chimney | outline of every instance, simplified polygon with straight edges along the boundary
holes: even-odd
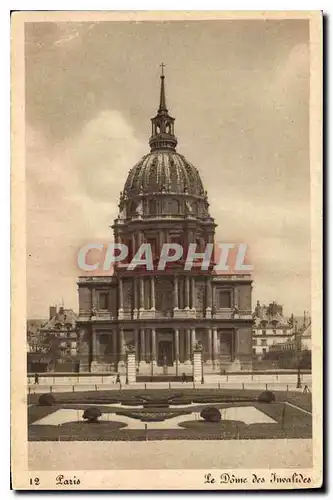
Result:
[[[55,317],[57,313],[57,307],[55,306],[50,306],[49,309],[49,317],[50,321],[53,317]]]

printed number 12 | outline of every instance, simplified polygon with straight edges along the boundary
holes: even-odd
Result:
[[[33,478],[30,478],[30,485],[34,485],[33,484],[37,486],[38,485],[40,484],[40,481],[38,477],[34,477],[36,478],[31,479]]]

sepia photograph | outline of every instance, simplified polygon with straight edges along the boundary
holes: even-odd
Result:
[[[322,17],[320,12],[57,12],[16,12],[12,17],[12,467],[14,489],[59,489],[158,490],[305,489],[321,487],[322,481],[322,93]]]

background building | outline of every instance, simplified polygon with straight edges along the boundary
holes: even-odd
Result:
[[[41,336],[40,332],[41,328],[47,321],[46,319],[27,319],[27,352],[32,353],[41,352],[42,350],[41,340]]]
[[[292,337],[293,331],[293,326],[289,319],[285,318],[283,314],[283,306],[273,302],[268,305],[260,305],[258,300],[254,313],[254,320],[252,340],[252,354],[259,359],[264,358],[267,353],[271,350],[273,346],[287,342]]]
[[[175,373],[191,372],[192,352],[197,340],[203,345],[204,371],[235,370],[251,368],[252,350],[251,276],[247,274],[237,275],[216,275],[213,271],[213,262],[207,271],[202,271],[200,267],[194,266],[191,271],[184,271],[184,262],[179,261],[159,272],[130,271],[117,267],[113,276],[79,277],[79,294],[80,371],[123,370],[125,357],[126,345],[131,344],[135,347],[139,373],[157,374],[162,372]],[[174,131],[174,118],[170,116],[166,105],[164,76],[162,73],[159,108],[156,115],[151,121],[150,153],[144,156],[129,172],[123,191],[120,196],[119,213],[113,227],[115,241],[127,244],[129,248],[129,261],[143,242],[151,244],[154,260],[159,256],[163,244],[167,242],[179,243],[186,249],[190,243],[196,243],[198,251],[203,251],[205,243],[214,243],[215,223],[209,212],[208,198],[197,169],[183,156],[176,151],[177,141]]]
[[[49,311],[49,319],[40,329],[40,344],[43,353],[48,355],[49,363],[48,370],[71,371],[76,369],[78,349],[77,332],[76,326],[77,316],[72,309],[67,309],[60,305],[59,309],[55,306],[50,306]]]
[[[283,312],[282,307],[274,302],[267,307],[261,306],[258,301],[255,312],[255,324],[253,336],[253,353],[257,360],[256,364],[256,368],[269,368],[292,369],[300,368],[305,369],[311,369],[311,318],[305,311],[303,317],[295,317],[293,314],[287,321],[283,316]]]
[[[287,341],[280,344],[274,346],[273,350],[274,352],[285,351],[291,351],[295,352],[299,350],[302,351],[312,351],[312,333],[311,318],[308,318],[306,323],[301,324],[298,328],[297,322],[294,327],[292,335],[287,340]]]

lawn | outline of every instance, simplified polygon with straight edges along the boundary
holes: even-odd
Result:
[[[29,395],[28,422],[29,440],[36,441],[70,441],[127,440],[212,439],[239,439],[312,438],[312,416],[298,408],[311,412],[311,394],[304,394],[288,392],[275,392],[276,401],[272,403],[261,403],[256,400],[262,391],[238,390],[185,389],[178,391],[165,389],[155,390],[97,391],[74,393],[58,393],[54,395],[56,400],[53,406],[38,406],[38,395]],[[247,425],[242,421],[222,419],[220,423],[208,423],[200,419],[193,420],[192,412],[199,415],[206,402],[218,408],[253,407],[277,422],[275,423],[252,423]],[[88,423],[77,417],[77,421],[66,422],[59,425],[30,425],[60,409],[84,410],[91,404],[98,406],[106,420],[101,420],[95,423]],[[154,429],[150,422],[170,420],[180,415],[185,417],[175,429],[162,428]],[[116,420],[121,420],[120,416],[141,421],[142,429],[126,429],[127,425]],[[174,396],[171,405],[178,405],[171,409],[165,405],[166,399]],[[132,408],[123,408],[111,405],[122,403]],[[138,408],[143,402],[139,397],[145,397],[145,408]],[[284,403],[289,401],[294,407]],[[184,406],[192,403],[191,407]]]

